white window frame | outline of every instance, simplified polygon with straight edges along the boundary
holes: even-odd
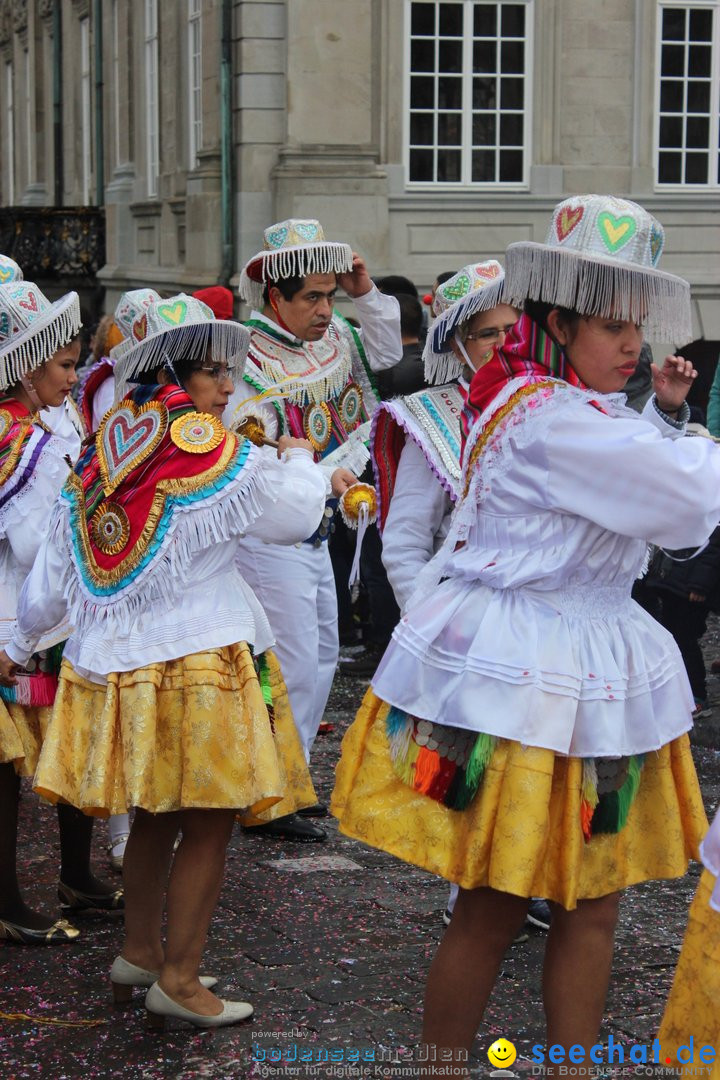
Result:
[[[6,205],[12,206],[15,202],[15,175],[14,132],[14,100],[13,93],[14,89],[13,66],[12,61],[6,61],[5,66],[5,122],[6,144],[5,164],[7,181],[6,188]]]
[[[654,94],[653,166],[655,190],[659,192],[686,191],[700,192],[707,191],[716,192],[720,186],[720,151],[718,142],[720,131],[720,0],[659,0],[656,9],[656,52]],[[661,182],[659,178],[659,156],[661,149],[672,149],[660,147],[660,107],[663,11],[667,8],[683,8],[686,12],[692,9],[710,9],[713,13],[713,32],[711,40],[712,57],[709,81],[711,94],[708,143],[709,175],[714,178],[705,183],[674,182],[670,183]],[[684,120],[692,113],[683,112],[675,114]],[[687,76],[678,76],[675,81],[682,81],[687,85]],[[683,136],[683,163],[686,150]]]
[[[191,170],[198,167],[198,152],[202,149],[203,131],[202,102],[202,0],[188,0],[188,34],[187,38],[188,48],[188,163]]]
[[[81,139],[82,143],[81,166],[81,194],[82,204],[86,206],[90,204],[90,193],[92,174],[92,149],[91,126],[92,121],[91,106],[91,69],[89,16],[79,19],[80,38]]]
[[[121,163],[121,148],[120,141],[121,119],[120,98],[121,94],[120,79],[120,54],[119,43],[120,39],[119,18],[119,10],[120,0],[112,0],[112,50],[111,61],[114,104],[114,155],[116,167]]]
[[[534,34],[535,0],[455,0],[464,8],[463,65],[462,77],[463,85],[462,98],[461,177],[460,181],[410,180],[410,111],[411,39],[411,0],[405,0],[403,116],[403,164],[406,189],[438,192],[455,191],[527,191],[530,187],[530,172],[532,161]],[[522,181],[472,181],[472,125],[473,119],[472,96],[472,31],[474,7],[481,3],[498,8],[509,3],[522,4],[525,8],[525,57],[523,109],[524,127],[522,151],[524,156]],[[498,117],[503,113],[498,105],[496,112]],[[448,2],[448,0],[434,0],[434,2]]]
[[[149,198],[156,198],[158,193],[159,167],[159,73],[158,66],[159,60],[158,37],[158,0],[145,0],[144,24],[145,89],[146,93],[146,166],[147,194]]]
[[[33,114],[33,82],[31,70],[29,49],[25,48],[23,52],[24,68],[24,94],[25,98],[24,105],[26,132],[26,186],[30,185],[34,179],[35,168],[34,159],[34,144],[36,127]]]

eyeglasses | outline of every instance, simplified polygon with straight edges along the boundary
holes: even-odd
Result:
[[[477,331],[472,331],[467,334],[466,341],[480,341],[485,343],[497,340],[503,335],[504,337],[508,332],[509,328],[488,327]]]
[[[227,364],[215,364],[207,366],[199,366],[193,369],[193,371],[207,373],[214,381],[219,382],[231,377],[231,370]]]

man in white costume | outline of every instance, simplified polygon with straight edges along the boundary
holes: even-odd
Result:
[[[363,260],[346,244],[326,241],[319,221],[292,219],[267,228],[264,249],[249,261],[241,276],[240,295],[251,307],[251,342],[243,379],[236,386],[224,418],[226,425],[235,429],[247,416],[259,421],[270,439],[286,433],[309,439],[327,474],[329,502],[320,529],[302,544],[286,548],[248,538],[240,545],[240,571],[256,593],[271,622],[298,732],[308,758],[329,696],[338,657],[337,601],[327,542],[337,499],[353,483],[369,457],[361,436],[378,402],[373,373],[393,366],[402,358],[399,307],[394,297],[384,295],[373,285]],[[324,832],[309,822],[293,821],[262,827],[274,833],[312,840],[324,839]],[[333,310],[338,285],[353,299],[360,332]]]

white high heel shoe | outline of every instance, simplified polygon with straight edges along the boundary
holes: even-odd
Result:
[[[110,974],[114,1002],[119,1005],[126,1004],[131,1001],[133,987],[149,988],[158,980],[158,973],[142,968],[127,961],[119,954],[113,962]],[[217,985],[217,978],[210,976],[200,976],[199,980],[205,988],[210,989]]]
[[[206,1015],[195,1013],[179,1004],[168,996],[155,981],[148,991],[145,1001],[149,1026],[163,1029],[166,1017],[172,1017],[184,1020],[198,1027],[207,1028],[225,1026],[237,1023],[253,1015],[253,1007],[249,1003],[236,1001],[219,1000],[223,1008],[221,1013],[214,1015]]]

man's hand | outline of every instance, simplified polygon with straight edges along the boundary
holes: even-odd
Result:
[[[353,251],[353,266],[352,271],[336,275],[338,283],[352,299],[365,295],[373,288],[373,283],[369,275],[365,262],[359,254]]]
[[[277,448],[277,455],[280,459],[284,452],[294,448],[298,448],[306,450],[313,454],[314,452],[312,445],[308,440],[296,438],[284,435],[279,438]]]
[[[669,414],[676,413],[682,406],[693,383],[697,376],[697,372],[690,361],[686,361],[683,357],[671,355],[665,358],[662,369],[653,363],[651,369],[654,390],[658,406],[662,412]]]
[[[349,470],[342,468],[337,468],[331,475],[331,485],[333,495],[337,497],[341,496],[350,487],[359,482],[358,478]]]
[[[4,650],[0,650],[0,685],[7,687],[11,687],[17,684],[16,674],[20,667],[9,658]]]

